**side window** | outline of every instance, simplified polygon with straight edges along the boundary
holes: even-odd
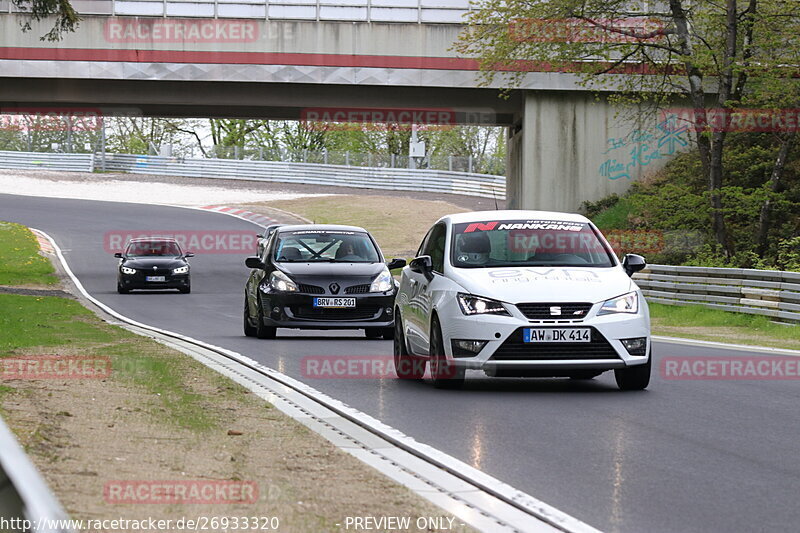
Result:
[[[417,251],[415,257],[417,257],[424,254],[423,250],[425,249],[425,246],[431,234],[435,228],[435,227],[429,230],[423,238]]]
[[[432,260],[433,270],[442,274],[444,260],[445,246],[446,226],[443,224],[438,224],[432,229],[424,247],[423,255],[429,255]]]

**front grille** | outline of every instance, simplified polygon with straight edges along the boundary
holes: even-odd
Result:
[[[345,294],[359,294],[368,293],[370,289],[371,284],[362,284],[360,285],[356,285],[348,287],[344,290]]]
[[[172,269],[164,269],[160,268],[155,270],[151,268],[149,269],[137,269],[137,273],[143,278],[147,276],[166,276],[168,279],[172,274]]]
[[[295,318],[307,320],[343,321],[350,320],[367,320],[375,318],[381,312],[381,308],[377,306],[367,306],[352,308],[319,308],[308,306],[294,306],[289,309]]]
[[[302,293],[313,294],[324,294],[325,292],[324,288],[319,286],[304,284],[298,284],[298,291]]]
[[[610,344],[595,328],[591,328],[591,342],[585,343],[523,343],[523,328],[518,328],[492,355],[491,359],[496,360],[555,360],[578,359],[619,359],[618,354]]]
[[[563,303],[555,302],[553,303],[525,303],[517,304],[517,308],[529,319],[534,320],[579,320],[584,319],[593,305],[590,303]],[[560,308],[560,314],[552,314],[551,308]]]

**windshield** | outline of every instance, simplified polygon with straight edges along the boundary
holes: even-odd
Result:
[[[354,232],[312,230],[308,231],[285,232],[278,235],[273,259],[277,262],[332,262],[375,263],[381,261],[378,251],[370,238],[366,233]]]
[[[505,220],[457,224],[453,225],[453,237],[451,243],[451,258],[453,266],[461,268],[483,268],[507,266],[560,266],[613,267],[612,252],[600,239],[594,229],[588,223],[545,220]]]
[[[181,251],[177,243],[170,241],[149,241],[145,242],[134,242],[129,244],[126,253],[128,257],[177,256],[181,256]]]

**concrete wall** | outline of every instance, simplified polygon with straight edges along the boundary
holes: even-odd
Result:
[[[522,127],[509,143],[508,188],[512,207],[561,211],[576,211],[584,200],[594,201],[613,193],[621,194],[626,191],[632,182],[661,168],[669,159],[689,145],[687,132],[677,130],[672,123],[664,122],[657,116],[644,120],[633,121],[623,112],[603,99],[597,101],[591,94],[571,92],[526,91],[520,123]]]

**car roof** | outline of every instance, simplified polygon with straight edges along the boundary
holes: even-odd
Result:
[[[178,243],[176,239],[171,237],[140,237],[138,238],[132,238],[129,242],[174,242]]]
[[[443,216],[439,221],[448,221],[452,223],[483,222],[494,220],[546,220],[572,222],[582,222],[586,223],[591,222],[585,217],[576,213],[571,213],[544,211],[526,210],[493,210],[491,211],[481,211],[460,213]]]
[[[369,233],[363,228],[354,226],[330,224],[305,224],[301,225],[290,225],[280,226],[274,230],[279,233],[298,231],[322,230],[331,231],[337,231],[358,232]]]

